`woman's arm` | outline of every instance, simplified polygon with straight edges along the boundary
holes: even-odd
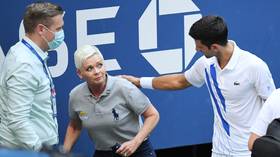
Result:
[[[118,153],[125,156],[129,156],[135,152],[136,150],[140,145],[148,136],[154,128],[158,122],[159,120],[159,114],[157,110],[155,109],[153,105],[150,105],[142,115],[144,118],[144,122],[143,126],[134,138],[131,140],[122,144],[121,147],[117,150],[117,154]]]
[[[67,153],[71,151],[72,147],[73,146],[80,135],[82,128],[81,122],[80,120],[76,120],[72,119],[72,121],[71,119],[68,125],[67,130],[64,141],[64,145],[63,147],[65,152]]]

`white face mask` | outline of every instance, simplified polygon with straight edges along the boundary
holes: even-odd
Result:
[[[64,32],[62,28],[60,31],[56,32],[54,32],[50,30],[45,26],[46,29],[50,32],[54,34],[55,38],[51,41],[47,41],[44,36],[43,38],[47,43],[49,47],[49,50],[53,50],[57,48],[63,43],[64,39]]]

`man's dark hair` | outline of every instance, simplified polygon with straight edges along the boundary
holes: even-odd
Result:
[[[228,30],[227,25],[223,19],[224,18],[222,18],[218,16],[207,16],[203,17],[192,25],[189,32],[189,35],[196,40],[200,40],[202,44],[206,45],[209,49],[211,45],[215,43],[220,45],[224,46],[227,44],[228,40],[227,41],[228,34]]]
[[[51,26],[53,23],[53,22],[51,18],[54,17],[58,15],[62,15],[64,11],[63,10],[60,6],[47,2],[37,2],[29,5],[26,8],[23,20],[23,22],[26,34],[27,33],[33,33],[35,28],[38,24],[42,24],[46,26],[47,27]]]

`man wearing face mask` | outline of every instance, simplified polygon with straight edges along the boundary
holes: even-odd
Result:
[[[54,50],[63,42],[64,38],[63,25],[64,25],[63,16],[63,11],[61,7],[57,5],[45,2],[39,2],[28,5],[25,12],[23,22],[26,34],[25,37],[13,46],[10,49],[4,61],[0,75],[0,145],[11,148],[21,148],[29,150],[39,151],[43,145],[50,146],[54,145],[58,143],[58,127],[56,114],[56,105],[54,84],[49,70],[47,66],[48,50]]]

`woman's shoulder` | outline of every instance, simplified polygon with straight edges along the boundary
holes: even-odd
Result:
[[[127,80],[121,77],[117,76],[112,76],[114,80],[114,86],[121,89],[126,89],[137,88],[137,87]]]
[[[70,95],[74,96],[75,95],[79,94],[80,93],[84,93],[84,91],[87,87],[87,83],[86,82],[82,82],[84,83],[81,83],[77,85],[70,91]]]

